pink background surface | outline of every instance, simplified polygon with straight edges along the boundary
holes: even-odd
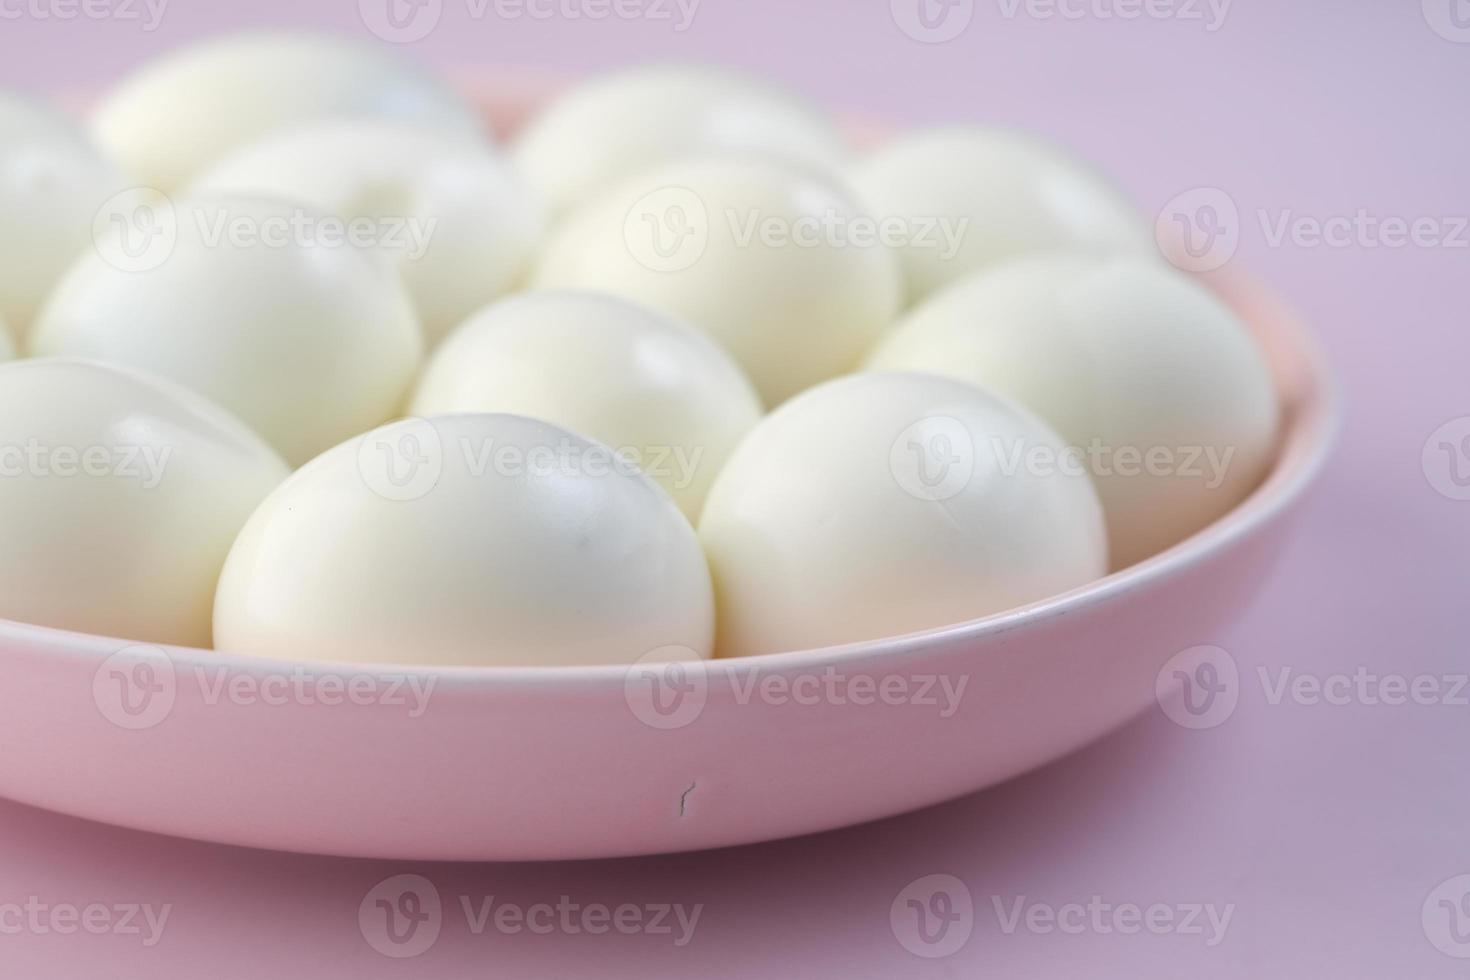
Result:
[[[1442,496],[1450,459],[1421,451],[1440,425],[1470,415],[1465,285],[1470,279],[1470,233],[1455,230],[1470,210],[1470,135],[1463,99],[1470,86],[1470,47],[1435,33],[1455,3],[1236,0],[1218,31],[1195,19],[1104,19],[1117,0],[1073,0],[1081,19],[1035,17],[1000,0],[977,0],[969,28],[949,43],[922,44],[904,35],[881,0],[704,0],[685,33],[664,22],[470,18],[464,0],[444,0],[441,25],[410,50],[445,67],[522,66],[577,74],[654,57],[732,63],[775,77],[832,107],[908,121],[969,119],[1014,122],[1064,140],[1114,174],[1151,214],[1191,188],[1221,188],[1240,211],[1238,260],[1290,296],[1331,347],[1349,403],[1342,444],[1267,595],[1229,630],[1197,641],[1226,647],[1241,666],[1240,705],[1218,728],[1191,732],[1156,713],[1073,758],[1000,788],[907,817],[812,838],[706,854],[564,865],[407,866],[259,853],[160,839],[0,803],[0,975],[34,977],[748,976],[1462,977],[1470,968],[1430,942],[1445,913],[1420,909],[1439,883],[1470,872],[1470,705],[1275,702],[1257,667],[1324,678],[1363,671],[1444,680],[1465,673],[1470,504]],[[157,52],[226,26],[308,24],[365,34],[354,2],[170,3],[156,32],[133,21],[40,19],[25,10],[65,10],[53,0],[2,7],[0,84],[39,92],[94,89]],[[678,949],[669,935],[473,934],[457,902],[493,896],[501,903],[703,904],[692,941]],[[1110,904],[1235,907],[1224,940],[1211,948],[1203,935],[1004,930],[992,902],[1086,903],[1095,895]],[[422,957],[398,962],[374,953],[357,926],[358,904],[377,881],[402,872],[429,877],[448,906],[440,938]],[[956,954],[936,961],[912,956],[889,928],[890,905],[913,879],[953,874],[975,898],[974,933]],[[146,949],[138,935],[63,935],[15,926],[4,907],[33,899],[47,906],[142,903],[173,906],[160,942]],[[1357,216],[1433,220],[1461,246],[1273,243],[1269,228],[1286,216],[1324,220]]]

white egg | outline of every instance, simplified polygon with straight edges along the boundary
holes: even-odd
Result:
[[[396,415],[408,395],[423,354],[423,341],[407,292],[384,259],[334,239],[335,229],[318,215],[290,203],[220,198],[171,203],[164,199],[142,201],[130,209],[128,223],[117,227],[67,273],[34,325],[30,345],[36,355],[74,355],[129,365],[187,384],[241,416],[295,465]]]
[[[616,298],[596,293],[546,292],[521,294],[490,307],[455,331],[429,362],[413,403],[412,414],[424,416],[474,412],[502,412],[539,418],[610,446],[634,461],[672,496],[691,521],[696,520],[711,481],[742,436],[761,418],[759,397],[739,368],[723,350],[690,326]]]
[[[724,657],[791,651],[897,635],[967,621],[1064,592],[1105,574],[1107,549],[1101,509],[1086,473],[1014,466],[1010,454],[1017,446],[1060,452],[1061,442],[1043,423],[1015,405],[968,385],[926,374],[867,374],[838,379],[806,392],[768,416],[743,442],[713,486],[699,526],[716,584],[720,620],[717,652]]]
[[[119,84],[94,112],[93,129],[102,145],[134,180],[166,192],[175,190],[235,149],[279,129],[331,116],[368,116],[406,119],[469,135],[482,132],[482,124],[472,108],[451,91],[387,48],[327,34],[249,33],[194,44],[150,64]]]
[[[21,339],[46,295],[74,259],[90,245],[94,217],[106,199],[123,186],[123,179],[75,123],[45,106],[13,94],[0,92],[0,317],[9,323],[12,339]]]
[[[288,475],[285,465],[267,445],[224,410],[180,386],[133,372],[78,359],[26,360],[0,366],[0,527],[0,617],[137,641],[209,647],[215,582],[236,535],[260,501]]]
[[[327,121],[269,136],[236,152],[203,175],[193,186],[195,192],[282,197],[307,203],[318,210],[351,220],[397,261],[431,344],[475,311],[520,284],[527,275],[544,226],[540,208],[521,181],[487,144],[398,120],[360,119]]]
[[[769,406],[823,380],[852,370],[896,315],[901,298],[900,274],[892,251],[869,235],[855,204],[841,187],[821,177],[760,160],[714,159],[682,163],[635,178],[569,217],[554,234],[535,277],[538,286],[603,290],[670,313],[702,329],[734,355]]]
[[[1082,456],[1092,472],[1107,514],[1114,565],[1124,568],[1169,547],[1231,510],[1260,482],[1272,459],[1279,414],[1273,384],[1261,351],[1232,313],[1214,295],[1168,266],[1146,260],[1055,255],[1025,258],[958,284],[912,312],[870,357],[871,369],[932,372],[987,386],[1022,403],[1048,421]]]
[[[521,132],[513,148],[514,159],[556,213],[562,213],[626,178],[690,154],[732,152],[762,155],[806,167],[835,170],[844,165],[847,150],[835,128],[811,107],[774,87],[733,72],[709,67],[651,66],[626,70],[591,80],[552,103]]]
[[[224,651],[287,659],[506,666],[624,664],[649,656],[668,659],[708,657],[713,635],[713,600],[708,570],[693,528],[663,492],[604,448],[544,422],[511,415],[461,415],[396,422],[331,450],[296,473],[263,504],[239,536],[221,577],[215,616],[216,647]]]
[[[1097,173],[1050,144],[1021,132],[975,127],[950,127],[917,132],[895,139],[858,163],[850,175],[854,189],[876,218],[909,221],[914,225],[900,252],[907,280],[910,303],[919,301],[945,285],[978,270],[1022,254],[1058,249],[1084,250],[1107,254],[1157,255],[1150,227],[1119,190]]]

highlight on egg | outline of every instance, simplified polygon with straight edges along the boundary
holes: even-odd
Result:
[[[1109,255],[1158,256],[1150,226],[1119,189],[1092,168],[1044,140],[1024,132],[977,126],[948,126],[921,130],[894,138],[854,163],[848,174],[856,195],[877,218],[930,222],[945,229],[953,243],[940,247],[916,235],[899,247],[910,304],[917,303],[948,284],[1007,259],[1037,252],[1064,250]]]
[[[825,172],[838,172],[849,157],[842,135],[823,114],[777,87],[726,69],[689,65],[650,65],[620,71],[593,78],[559,97],[537,114],[514,141],[512,151],[518,166],[556,215],[562,215],[641,172],[697,154],[754,156]]]
[[[869,369],[922,371],[959,379],[1010,397],[1049,422],[1091,472],[1106,510],[1115,568],[1127,567],[1170,547],[1230,511],[1260,483],[1274,453],[1279,411],[1264,355],[1246,329],[1220,300],[1173,268],[1152,260],[1047,254],[1015,261],[958,283],[908,314],[869,358]]]
[[[424,340],[408,293],[388,260],[334,237],[341,225],[309,209],[281,200],[223,197],[189,199],[145,198],[129,209],[147,208],[162,230],[139,237],[128,224],[106,226],[107,233],[65,275],[38,317],[28,342],[31,354],[80,356],[130,366],[186,384],[231,410],[265,437],[293,465],[300,465],[335,444],[392,418],[408,395],[424,353]]]
[[[272,134],[229,155],[192,182],[192,194],[282,198],[303,203],[322,213],[338,216],[360,231],[371,246],[395,263],[413,300],[430,346],[476,310],[524,283],[545,228],[542,205],[489,144],[453,131],[395,119],[330,119]]]
[[[233,151],[268,134],[314,120],[337,117],[368,117],[406,119],[464,134],[484,133],[484,125],[466,101],[394,49],[332,34],[259,32],[228,35],[186,46],[141,68],[107,93],[92,115],[92,130],[98,142],[134,182],[169,194],[183,188],[190,180]]]
[[[280,659],[501,666],[631,664],[652,656],[701,660],[711,653],[715,619],[709,573],[694,530],[666,493],[607,448],[547,423],[518,416],[483,414],[402,420],[336,447],[297,472],[262,504],[239,535],[222,572],[214,618],[215,640],[220,651]]]
[[[286,466],[271,448],[230,413],[191,391],[160,378],[97,362],[64,358],[23,360],[0,365],[0,526],[0,617],[127,640],[210,647],[215,583],[236,536],[259,502],[287,476]]]
[[[902,286],[895,256],[882,241],[846,237],[841,230],[864,216],[844,186],[825,176],[760,160],[723,157],[685,162],[650,171],[597,198],[565,219],[550,239],[533,281],[537,287],[592,289],[612,293],[686,320],[726,347],[745,370],[769,407],[819,382],[852,371],[899,311]]]
[[[766,418],[739,447],[711,490],[699,527],[716,585],[719,613],[719,656],[730,657],[810,649],[940,627],[1031,603],[1088,583],[1107,572],[1107,541],[1098,497],[1085,473],[1012,466],[1008,454],[1016,445],[1061,453],[1062,441],[1044,423],[1017,405],[970,385],[930,375],[871,373],[834,380],[803,393]]]
[[[0,320],[7,322],[6,340],[20,342],[45,298],[77,256],[90,245],[95,217],[108,198],[122,189],[125,181],[111,161],[94,145],[81,125],[50,106],[14,93],[0,92]]]
[[[740,368],[722,348],[687,324],[612,296],[590,292],[550,291],[518,295],[487,308],[452,334],[431,359],[418,386],[410,411],[419,416],[497,412],[536,417],[597,440],[636,461],[640,468],[666,490],[691,521],[696,521],[711,483],[738,442],[763,414],[759,398]]]

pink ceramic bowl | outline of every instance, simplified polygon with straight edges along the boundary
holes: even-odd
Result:
[[[829,649],[675,667],[540,669],[413,668],[353,671],[338,665],[262,662],[203,651],[129,646],[126,642],[0,621],[0,650],[8,677],[0,689],[0,795],[60,812],[185,837],[291,851],[409,859],[496,860],[603,857],[716,847],[797,835],[884,817],[978,790],[1073,751],[1154,704],[1161,671],[1178,652],[1210,642],[1261,586],[1285,538],[1291,513],[1324,460],[1334,429],[1334,399],[1321,351],[1292,315],[1263,289],[1236,278],[1215,277],[1211,283],[1243,316],[1266,347],[1285,409],[1279,458],[1262,487],[1230,515],[1162,555],[1081,589],[1007,613],[920,634]],[[518,92],[507,104],[488,107],[504,129],[522,114],[527,100]]]

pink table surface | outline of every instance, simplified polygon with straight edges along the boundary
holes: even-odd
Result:
[[[590,21],[597,0],[562,0],[555,19],[457,0],[427,0],[441,23],[411,50],[446,67],[519,65],[574,74],[650,58],[728,62],[776,77],[830,106],[905,120],[981,119],[1019,123],[1066,141],[1116,175],[1152,213],[1187,191],[1183,207],[1226,200],[1239,212],[1237,259],[1292,296],[1332,349],[1349,402],[1341,449],[1309,505],[1290,553],[1262,600],[1230,629],[1198,640],[1227,648],[1241,669],[1236,711],[1213,728],[1188,731],[1158,712],[1073,758],[1000,788],[904,818],[806,839],[707,854],[564,865],[406,866],[250,852],[141,835],[0,803],[0,976],[9,978],[706,976],[961,977],[1470,977],[1470,946],[1470,856],[1470,690],[1454,690],[1468,669],[1470,503],[1454,499],[1458,460],[1425,443],[1443,425],[1469,416],[1470,142],[1470,5],[1463,0],[1236,0],[1219,23],[1204,0],[956,1],[953,40],[924,44],[901,32],[913,1],[844,0],[703,0],[686,31],[659,19]],[[92,90],[154,53],[226,26],[308,24],[367,34],[355,2],[168,3],[154,31],[140,0],[70,8],[65,0],[0,4],[0,84],[39,91]],[[438,939],[414,960],[380,956],[359,926],[358,909],[376,883],[399,873],[426,876],[444,902]],[[692,933],[572,931],[555,912],[549,935],[477,922],[489,897],[495,906],[636,907],[646,924],[658,904],[702,909]],[[916,878],[951,875],[953,955],[929,960],[901,894]],[[170,910],[159,936],[121,920],[128,905]],[[1421,222],[1420,242],[1392,248],[1374,221]],[[1394,704],[1397,678],[1437,688],[1426,704]],[[1277,690],[1284,669],[1346,697]],[[1154,930],[1136,927],[1129,905],[1174,917]],[[1183,929],[1193,905],[1231,915],[1221,937],[1203,914]],[[66,917],[96,903],[96,936]],[[1348,232],[1333,245],[1312,237],[1312,221]]]

